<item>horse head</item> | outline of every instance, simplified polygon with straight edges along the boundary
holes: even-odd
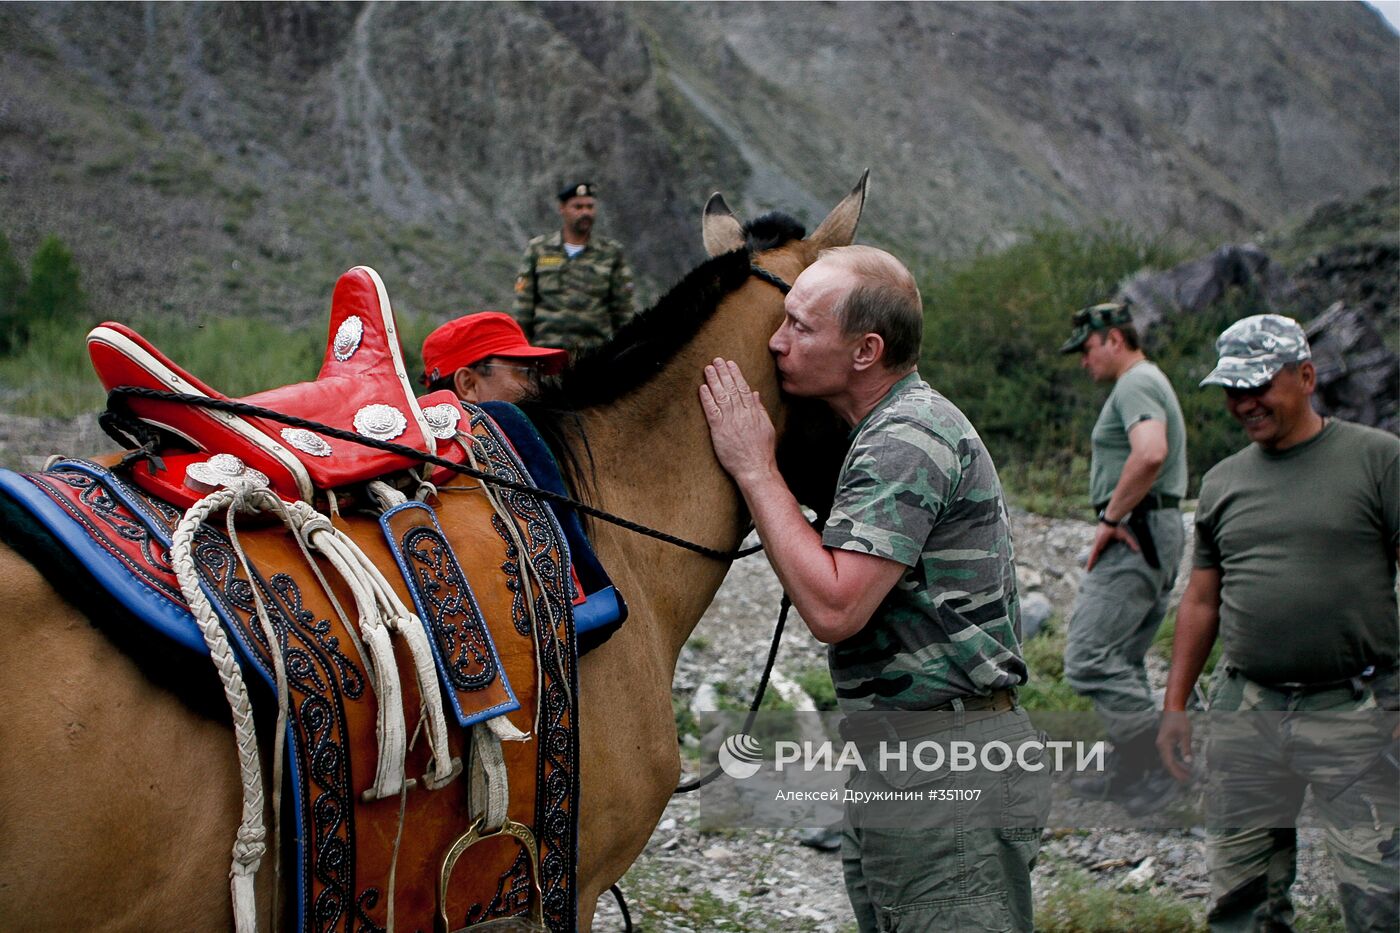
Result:
[[[791,398],[779,392],[775,366],[766,343],[783,319],[783,296],[800,273],[825,249],[853,243],[868,189],[868,171],[808,237],[802,224],[784,212],[769,212],[745,224],[716,192],[702,211],[702,240],[710,259],[694,269],[649,308],[623,327],[611,342],[576,359],[558,383],[522,406],[541,428],[576,488],[587,498],[594,498],[601,461],[595,454],[613,438],[626,446],[632,439],[674,435],[681,445],[673,462],[693,466],[701,460],[714,466],[718,483],[728,483],[714,465],[695,399],[703,364],[718,353],[739,361],[769,408],[779,435],[779,466],[797,498],[824,516],[847,444],[847,427],[821,402]]]
[[[746,225],[735,215],[719,192],[711,196],[703,211],[702,227],[704,246],[711,257],[746,248],[754,257],[754,264],[762,269],[773,259],[763,254],[779,249],[791,250],[801,258],[804,267],[814,262],[822,250],[852,244],[868,192],[868,169],[849,194],[831,211],[811,236],[803,239],[803,229],[783,213],[769,213]],[[781,432],[777,454],[779,468],[798,501],[814,510],[823,521],[830,509],[837,475],[849,444],[849,429],[825,404],[818,401],[784,396],[787,429]]]

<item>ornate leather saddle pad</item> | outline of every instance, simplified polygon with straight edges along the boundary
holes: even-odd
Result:
[[[345,512],[334,521],[380,569],[404,604],[415,607],[428,631],[454,727],[447,742],[460,775],[435,789],[429,787],[430,752],[421,737],[406,755],[407,790],[373,801],[364,794],[375,783],[378,701],[358,639],[307,565],[295,538],[279,525],[239,524],[235,542],[214,522],[196,531],[193,552],[203,590],[220,614],[245,667],[272,685],[275,655],[286,669],[288,785],[295,805],[296,864],[293,872],[301,930],[387,929],[392,871],[394,928],[434,930],[441,907],[452,930],[535,913],[549,930],[568,931],[576,926],[578,767],[576,639],[572,609],[577,594],[564,531],[552,511],[533,495],[496,489],[512,529],[473,478],[445,480],[431,506],[409,503],[379,517]],[[63,460],[45,473],[20,475],[0,470],[0,519],[42,533],[125,609],[182,644],[204,651],[169,562],[168,545],[183,512],[92,462]],[[500,742],[508,776],[507,819],[524,830],[476,842],[467,830],[481,802],[471,800],[469,724],[504,715],[528,740]],[[480,467],[506,479],[529,483],[529,476],[499,426],[479,408],[469,407],[460,430],[470,434]],[[400,649],[395,655],[410,735],[420,710],[413,664]],[[326,572],[331,594],[353,617],[354,597],[338,576]],[[259,598],[272,625],[269,633],[255,613]]]

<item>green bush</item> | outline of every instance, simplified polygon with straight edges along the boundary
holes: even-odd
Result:
[[[1110,387],[1093,384],[1080,368],[1078,356],[1059,354],[1073,310],[1110,297],[1122,281],[1142,268],[1165,269],[1187,258],[1187,253],[1113,225],[1092,232],[1047,226],[1032,231],[1016,246],[939,266],[920,278],[925,305],[925,337],[920,369],[933,386],[956,403],[970,418],[995,458],[1009,494],[1028,509],[1055,514],[1082,514],[1086,504],[1090,432]],[[1148,351],[1176,387],[1188,428],[1188,455],[1193,493],[1206,469],[1245,442],[1226,412],[1218,389],[1202,390],[1196,385],[1214,363],[1213,340],[1230,322],[1263,309],[1258,295],[1234,293],[1205,313],[1177,316],[1150,333]]]
[[[23,269],[14,257],[7,237],[0,231],[0,353],[8,352],[22,341],[23,332],[20,314],[20,300],[26,287]]]
[[[30,280],[19,299],[20,311],[26,325],[30,327],[40,321],[78,322],[86,312],[87,302],[81,286],[78,269],[71,253],[58,237],[51,235],[43,241],[32,258]]]

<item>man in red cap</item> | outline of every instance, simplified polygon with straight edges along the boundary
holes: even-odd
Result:
[[[438,327],[424,341],[422,351],[425,373],[420,379],[431,390],[452,389],[461,400],[474,403],[490,401],[516,402],[537,390],[540,376],[558,374],[568,362],[568,351],[531,346],[519,325],[506,313],[488,311],[460,317]]]

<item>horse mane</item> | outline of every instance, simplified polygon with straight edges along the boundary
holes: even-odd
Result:
[[[790,241],[803,239],[806,234],[804,226],[794,218],[784,212],[774,211],[764,214],[744,226],[749,251],[757,253],[780,246]]]
[[[689,342],[716,311],[725,297],[748,281],[753,255],[803,237],[806,231],[798,221],[781,212],[770,212],[745,225],[746,247],[709,259],[687,274],[648,309],[634,316],[605,344],[580,354],[558,379],[547,383],[536,396],[518,403],[553,451],[571,486],[591,481],[591,469],[583,469],[583,461],[591,462],[586,440],[575,416],[578,411],[615,402],[649,382]],[[568,440],[576,438],[582,442],[582,456],[576,456]]]

